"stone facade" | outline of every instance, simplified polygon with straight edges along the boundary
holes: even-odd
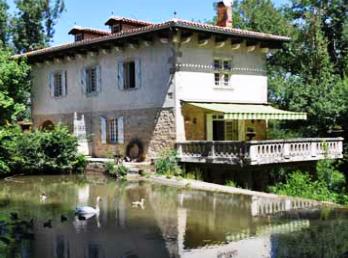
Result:
[[[175,147],[175,120],[173,108],[151,108],[149,109],[127,110],[121,111],[117,110],[113,111],[98,112],[88,113],[84,113],[88,139],[89,139],[89,145],[90,155],[97,157],[110,157],[114,155],[120,155],[125,156],[127,145],[134,140],[140,141],[143,145],[145,158],[149,160],[158,156],[163,150],[173,148]],[[104,117],[108,120],[119,117],[124,117],[124,136],[125,140],[124,144],[102,144],[101,139],[100,117]],[[45,115],[34,115],[34,126],[39,129],[45,121],[50,121],[54,124],[61,123],[67,125],[72,131],[73,117],[73,113],[69,114]]]

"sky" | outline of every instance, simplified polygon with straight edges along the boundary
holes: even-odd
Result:
[[[85,27],[90,27],[107,30],[108,29],[104,24],[111,15],[122,16],[154,22],[160,22],[174,18],[174,12],[178,13],[175,17],[183,19],[201,21],[203,22],[213,17],[215,13],[213,6],[214,0],[65,0],[66,10],[62,15],[55,28],[56,32],[53,41],[52,45],[62,44],[73,40],[72,36],[67,34],[74,24]],[[284,4],[287,0],[273,0],[276,5]],[[8,0],[12,12],[14,8],[13,0]]]

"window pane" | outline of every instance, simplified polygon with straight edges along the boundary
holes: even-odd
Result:
[[[221,60],[217,59],[215,59],[214,62],[214,69],[217,70],[221,70],[222,66],[221,62],[223,62]]]
[[[114,119],[110,120],[109,124],[110,140],[111,143],[117,143],[117,139],[118,131],[117,133],[118,128],[117,123],[117,119]]]
[[[224,70],[226,70],[230,71],[232,67],[231,62],[230,60],[225,60],[224,63]]]
[[[86,73],[87,87],[86,86],[87,93],[91,93],[96,92],[97,88],[97,71],[96,67],[92,67],[94,68],[90,68],[86,69]]]
[[[214,75],[215,79],[215,85],[218,86],[220,85],[220,74],[219,73],[215,73]]]
[[[224,86],[229,86],[229,82],[230,78],[229,74],[225,74],[223,75],[224,77]]]
[[[63,88],[62,81],[62,73],[55,73],[54,76],[54,95],[55,97],[59,97],[62,96],[62,86]]]
[[[136,87],[136,79],[135,62],[128,62],[124,63],[124,88],[127,89],[131,89]]]

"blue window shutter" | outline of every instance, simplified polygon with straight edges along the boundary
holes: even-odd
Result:
[[[139,60],[138,58],[135,62],[136,82],[136,88],[141,88],[142,80],[141,62],[140,58]]]
[[[102,88],[102,70],[101,65],[99,65],[96,67],[97,75],[97,92],[101,92]]]
[[[118,85],[119,89],[123,90],[124,88],[124,63],[122,62],[118,62],[118,75],[117,73]]]
[[[103,117],[100,117],[100,130],[101,142],[102,144],[106,144],[107,142],[107,119]]]
[[[86,68],[84,67],[82,68],[80,73],[81,73],[80,77],[81,89],[83,93],[86,93]]]
[[[49,92],[51,97],[54,97],[54,73],[52,72],[50,72],[48,78],[48,82]]]
[[[63,96],[67,96],[68,91],[67,86],[68,88],[68,84],[67,71],[65,70],[66,71],[62,71],[62,79],[63,77],[62,85],[63,83],[62,88],[62,94]]]
[[[118,135],[117,136],[118,142],[119,144],[123,144],[124,142],[124,117],[122,116],[118,118],[117,121],[118,130],[117,131]]]

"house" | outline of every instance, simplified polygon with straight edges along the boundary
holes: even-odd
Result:
[[[267,122],[272,119],[289,120],[306,119],[306,114],[279,110],[268,104],[267,96],[266,55],[291,39],[287,37],[231,28],[231,7],[224,1],[218,3],[218,25],[213,25],[177,19],[172,19],[162,23],[154,23],[121,17],[110,17],[105,24],[110,27],[108,32],[90,28],[74,27],[69,33],[74,36],[74,42],[66,44],[33,51],[20,55],[26,57],[33,68],[32,111],[33,123],[36,128],[44,128],[59,123],[67,124],[72,128],[75,120],[74,132],[81,129],[85,144],[84,153],[97,157],[105,157],[111,155],[127,156],[138,160],[155,158],[165,149],[177,147],[181,162],[205,162],[255,165],[321,159],[327,157],[342,158],[342,139],[302,139],[271,141],[266,141]]]

